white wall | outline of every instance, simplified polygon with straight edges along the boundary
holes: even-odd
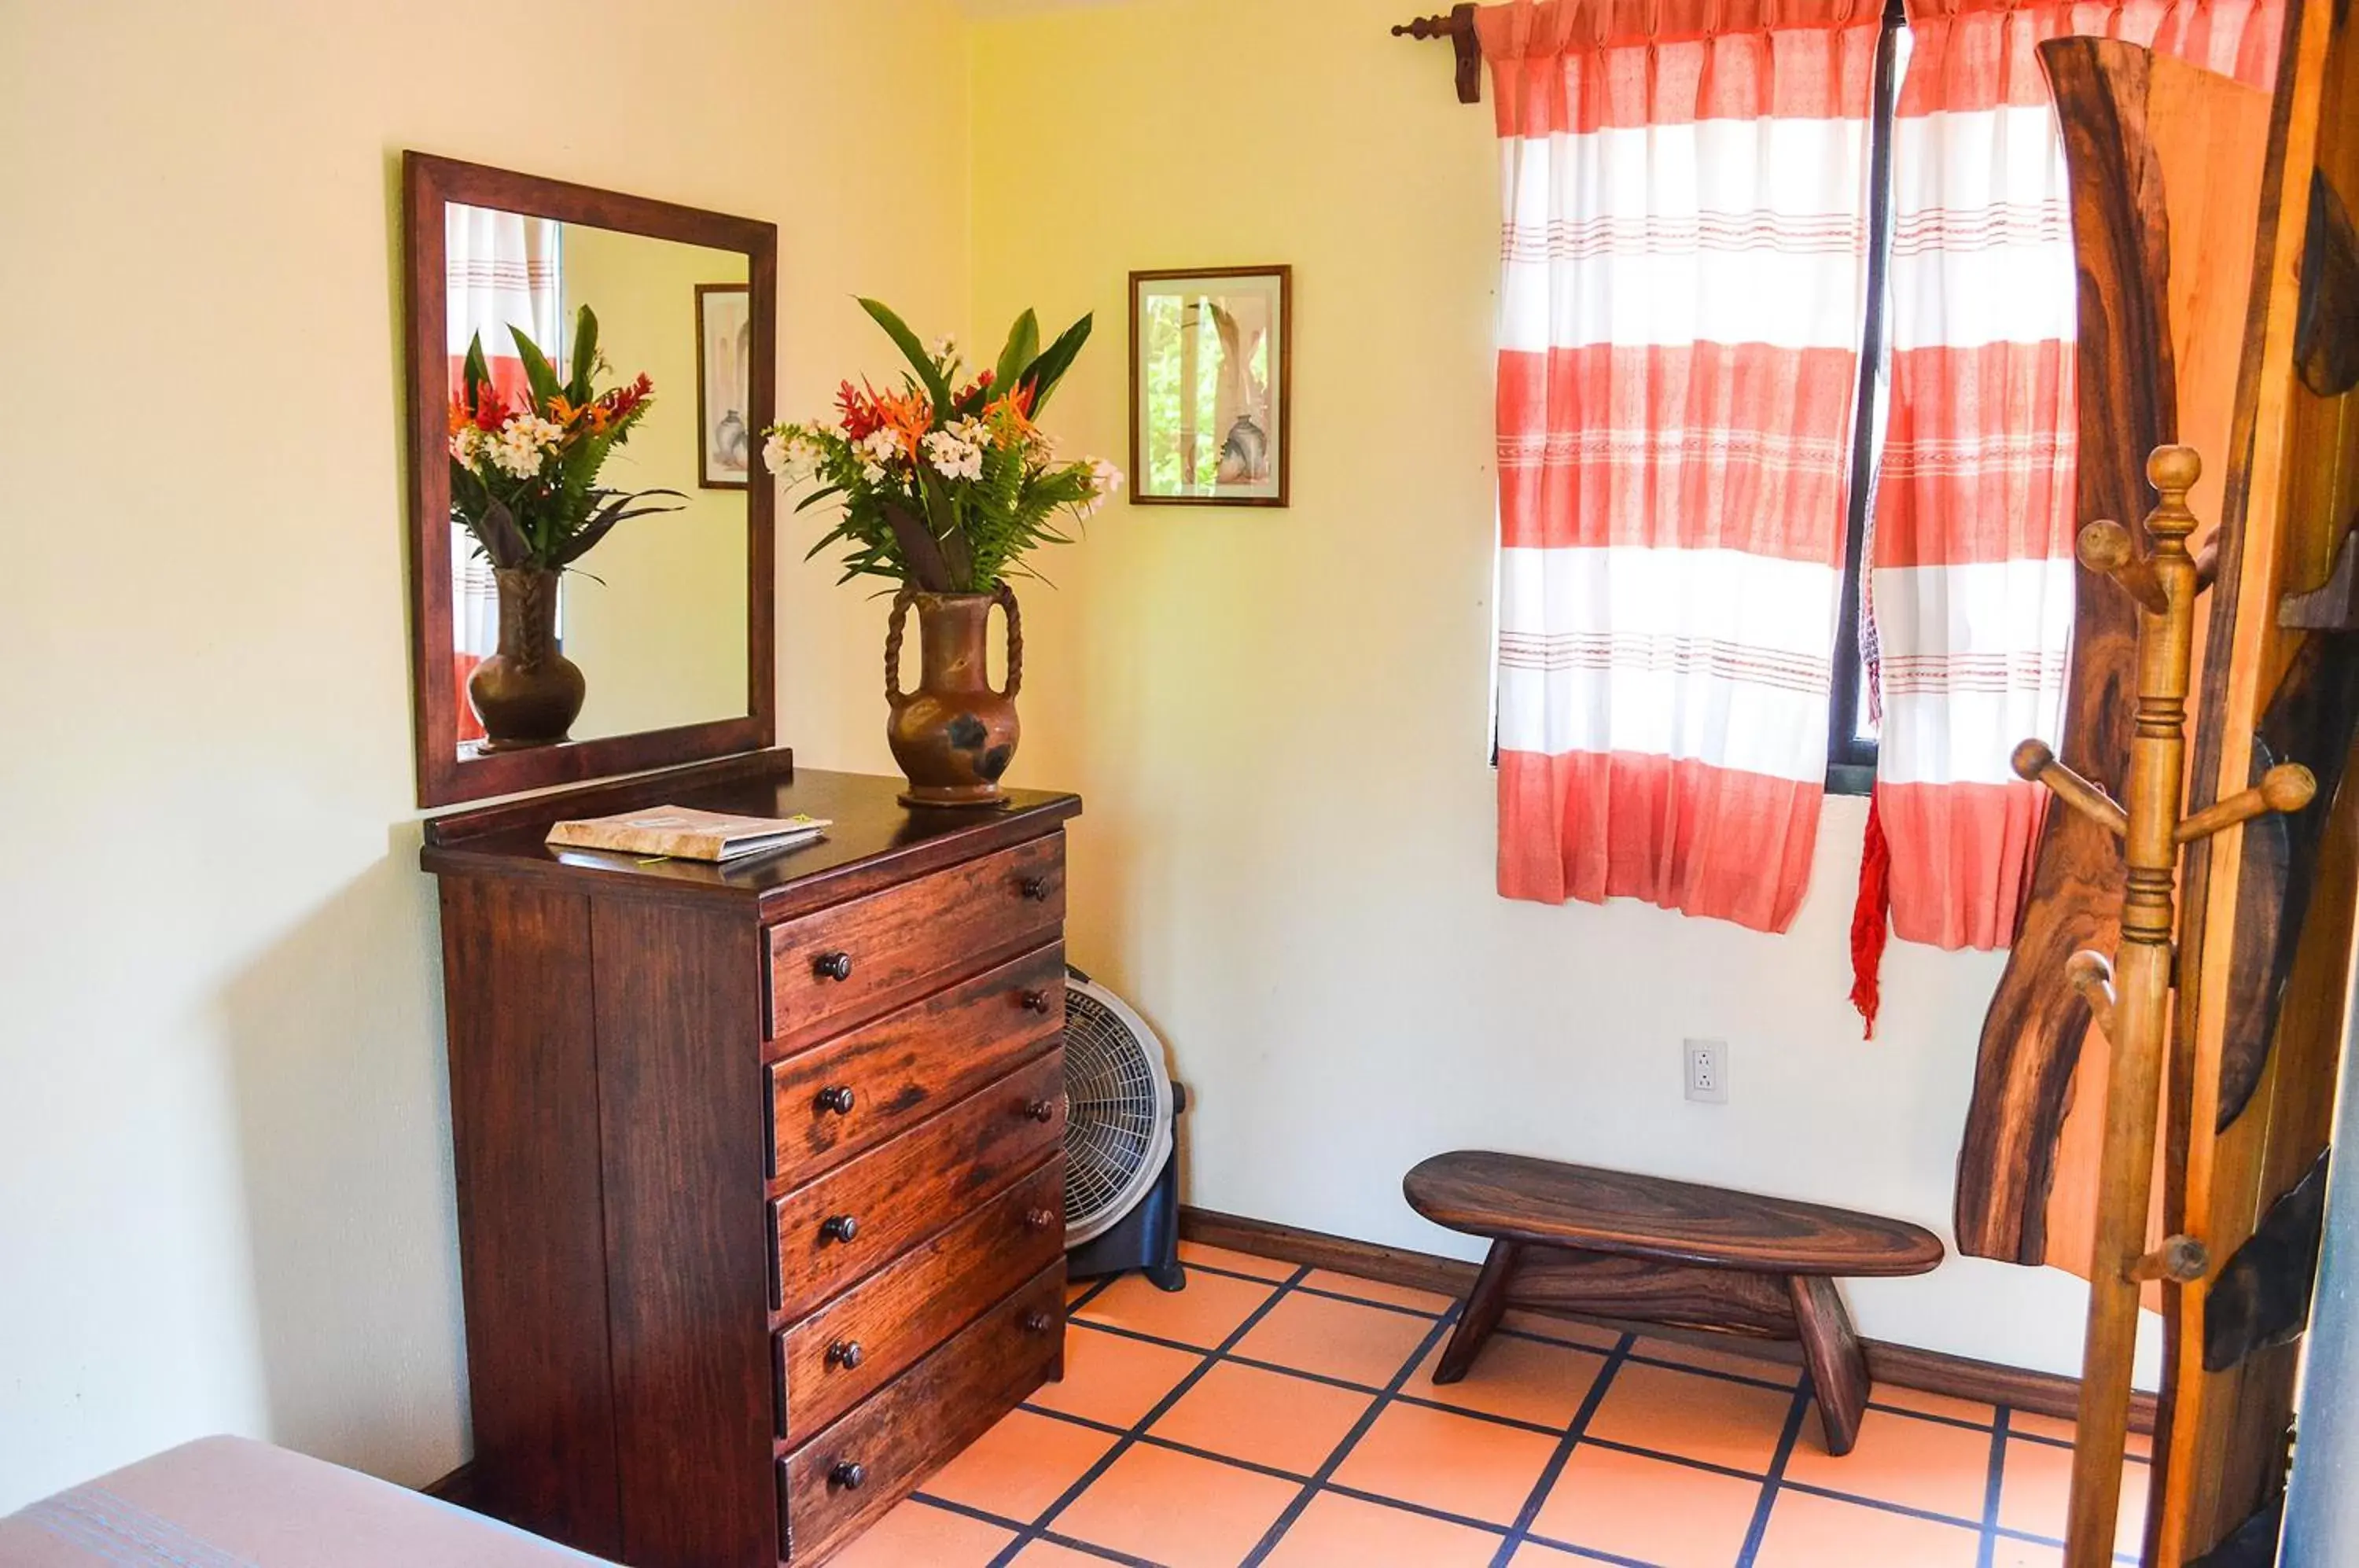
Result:
[[[437,953],[430,885],[417,870],[405,638],[397,156],[406,146],[773,220],[781,224],[782,391],[796,407],[892,356],[847,301],[856,289],[951,317],[965,301],[965,37],[951,3],[712,0],[500,8],[429,0],[0,2],[0,1509],[184,1438],[234,1429],[420,1483],[462,1456],[464,1399]],[[814,596],[780,621],[786,735],[823,724],[838,702],[874,708],[872,610],[853,596]]]
[[[1421,1156],[1459,1145],[1507,1149],[1860,1206],[1946,1229],[1979,1027],[2002,957],[1893,946],[1879,1039],[1864,1043],[1849,1005],[1848,929],[1865,802],[1828,803],[1808,906],[1792,932],[1771,937],[1631,903],[1557,909],[1506,902],[1494,893],[1494,776],[1487,765],[1486,659],[1491,616],[1493,315],[1497,248],[1496,161],[1490,111],[1454,103],[1446,49],[1391,38],[1392,0],[1143,0],[981,23],[973,53],[977,102],[1007,86],[1029,93],[1029,135],[975,139],[975,326],[986,340],[1028,303],[1052,326],[1093,309],[1099,332],[1047,420],[1073,447],[1124,456],[1127,270],[1288,261],[1296,269],[1293,506],[1284,511],[1114,507],[1043,567],[1060,587],[1027,593],[1028,676],[1016,780],[1076,787],[1090,802],[1072,836],[1076,961],[1134,998],[1166,1034],[1198,1102],[1186,1127],[1191,1200],[1214,1208],[1471,1258],[1476,1247],[1410,1214],[1398,1179]],[[1884,1338],[2062,1372],[2077,1368],[2085,1290],[2062,1273],[1958,1259],[1929,1278],[1849,1288],[1863,1330]],[[1682,1100],[1680,1042],[1691,1035],[1731,1042],[1731,1104],[1706,1107]]]

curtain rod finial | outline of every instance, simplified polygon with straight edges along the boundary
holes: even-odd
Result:
[[[1390,36],[1426,39],[1448,37],[1453,43],[1455,58],[1455,82],[1459,102],[1471,104],[1480,102],[1481,49],[1474,25],[1475,5],[1465,0],[1445,15],[1421,16],[1390,27]]]

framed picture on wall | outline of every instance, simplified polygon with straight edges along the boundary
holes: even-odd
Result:
[[[705,488],[746,488],[753,435],[748,420],[751,338],[750,296],[745,284],[715,283],[696,285],[698,413],[701,452],[699,485]]]
[[[1287,506],[1290,454],[1290,267],[1273,266],[1135,272],[1130,273],[1130,478],[1132,502],[1144,504]]]

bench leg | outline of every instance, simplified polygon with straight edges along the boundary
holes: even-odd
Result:
[[[1855,1445],[1870,1388],[1864,1355],[1846,1310],[1831,1279],[1818,1276],[1793,1276],[1788,1279],[1799,1337],[1817,1400],[1828,1453],[1840,1457]]]
[[[1458,1323],[1431,1377],[1435,1384],[1453,1384],[1463,1378],[1487,1338],[1495,1328],[1506,1304],[1507,1287],[1517,1258],[1518,1244],[1504,1239],[1494,1241],[1473,1288],[1465,1303]]]

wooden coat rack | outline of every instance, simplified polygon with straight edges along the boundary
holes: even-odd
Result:
[[[2164,445],[2151,453],[2147,474],[2160,499],[2145,522],[2152,550],[2140,559],[2127,530],[2112,521],[2093,522],[2077,538],[2081,563],[2111,578],[2137,608],[2137,688],[2125,804],[2057,759],[2046,744],[2027,740],[2014,754],[2014,768],[2121,840],[2126,869],[2119,950],[2112,961],[2089,951],[2074,954],[2062,979],[2081,993],[2111,1044],[2096,1225],[2066,1549],[2066,1568],[2100,1568],[2113,1561],[2132,1390],[2132,1367],[2141,1288],[2149,1280],[2190,1283],[2210,1272],[2212,1259],[2200,1241],[2176,1235],[2150,1252],[2146,1244],[2174,965],[2175,881],[2180,848],[2267,812],[2297,811],[2308,804],[2317,787],[2310,770],[2295,763],[2272,767],[2257,785],[2185,815],[2186,718],[2196,600],[2210,584],[2210,571],[2185,546],[2197,522],[2186,501],[2202,469],[2193,449]]]

